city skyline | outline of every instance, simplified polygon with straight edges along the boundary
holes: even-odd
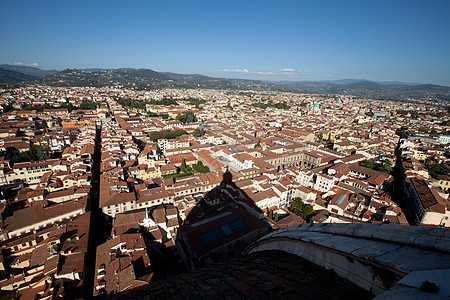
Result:
[[[336,80],[347,78],[365,79],[376,81],[395,81],[440,84],[450,86],[450,59],[447,54],[450,42],[446,35],[450,22],[447,17],[450,7],[448,1],[435,1],[431,4],[419,1],[408,1],[364,3],[350,1],[335,3],[331,1],[312,3],[285,1],[278,3],[248,1],[244,3],[230,1],[225,4],[200,1],[159,3],[138,2],[133,6],[120,2],[114,2],[106,7],[100,3],[80,2],[76,4],[55,2],[39,3],[24,1],[20,2],[1,2],[0,8],[3,13],[0,23],[4,29],[0,36],[5,43],[0,51],[0,63],[36,66],[43,69],[88,68],[147,68],[159,71],[192,74],[196,73],[214,77],[288,81]]]

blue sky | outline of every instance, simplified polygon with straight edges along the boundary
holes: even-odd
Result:
[[[450,87],[450,0],[370,1],[274,1],[177,1],[173,0],[159,1],[49,1],[1,0],[0,5],[0,63],[39,65],[42,69],[89,68],[112,68],[129,67],[190,74],[197,73],[215,77],[246,78],[268,80],[329,80],[351,78],[381,81],[397,81],[442,84]]]

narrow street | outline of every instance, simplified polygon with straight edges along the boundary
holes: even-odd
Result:
[[[91,189],[87,207],[87,210],[91,212],[88,248],[87,255],[85,261],[85,277],[83,283],[83,292],[84,298],[88,299],[92,298],[93,292],[93,287],[95,271],[96,248],[105,238],[105,232],[108,227],[104,223],[101,211],[99,207],[100,164],[101,160],[101,127],[97,125],[96,132],[95,146],[92,167]]]

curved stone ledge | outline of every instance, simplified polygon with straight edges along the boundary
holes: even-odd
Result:
[[[377,295],[391,288],[402,278],[414,271],[450,269],[449,238],[449,231],[444,229],[382,224],[305,224],[285,228],[269,234],[249,246],[245,253],[269,250],[280,250],[300,256],[328,269],[333,269],[341,276],[354,282],[363,288]]]

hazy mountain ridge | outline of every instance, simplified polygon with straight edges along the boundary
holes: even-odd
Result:
[[[35,81],[39,79],[37,77],[26,74],[19,72],[2,68],[0,68],[0,86],[9,86],[18,84],[34,82]]]
[[[322,80],[310,81],[312,80],[306,81],[308,80],[300,81],[267,81],[270,82],[280,84],[287,84],[304,83],[325,84],[340,84],[338,85],[360,82],[374,82],[381,85],[392,85],[390,84],[397,85],[422,85],[419,83],[410,82],[390,81],[373,81],[365,79],[350,79],[346,78],[348,79],[328,80]]]
[[[184,88],[201,88],[224,89],[248,89],[261,90],[284,91],[298,92],[299,90],[293,87],[254,80],[238,80],[219,78],[215,78],[197,74],[189,75],[164,72],[158,72],[148,69],[117,69],[91,72],[74,69],[68,69],[44,78],[41,81],[46,84],[60,86],[99,86],[120,85],[133,86],[139,88],[161,88],[165,87]]]
[[[360,82],[356,82],[344,84],[317,82],[300,82],[290,83],[287,85],[312,93],[341,94],[353,95],[361,97],[380,99],[384,99],[388,98],[395,99],[418,98],[438,99],[450,101],[450,87],[430,84],[420,84],[416,85],[406,84],[391,84],[387,83],[383,84],[370,81],[362,81]]]
[[[21,73],[32,76],[38,78],[43,78],[45,77],[60,72],[57,70],[44,70],[36,67],[19,65],[15,65],[3,64],[4,65],[0,65],[0,68],[9,70]]]
[[[344,94],[377,99],[396,99],[419,98],[438,99],[450,101],[450,87],[428,84],[417,84],[390,82],[375,82],[366,80],[350,79],[302,82],[273,82],[254,80],[218,78],[197,74],[181,74],[166,72],[159,72],[149,69],[135,69],[131,68],[111,69],[102,69],[94,68],[81,70],[70,68],[54,74],[55,70],[43,70],[34,67],[16,66],[6,65],[16,70],[0,69],[0,84],[8,86],[34,82],[57,86],[92,86],[99,87],[117,85],[146,89],[171,87],[172,88],[200,88],[232,90],[245,90],[298,92],[328,94]],[[42,74],[49,74],[42,78]],[[29,75],[33,73],[39,75]]]

